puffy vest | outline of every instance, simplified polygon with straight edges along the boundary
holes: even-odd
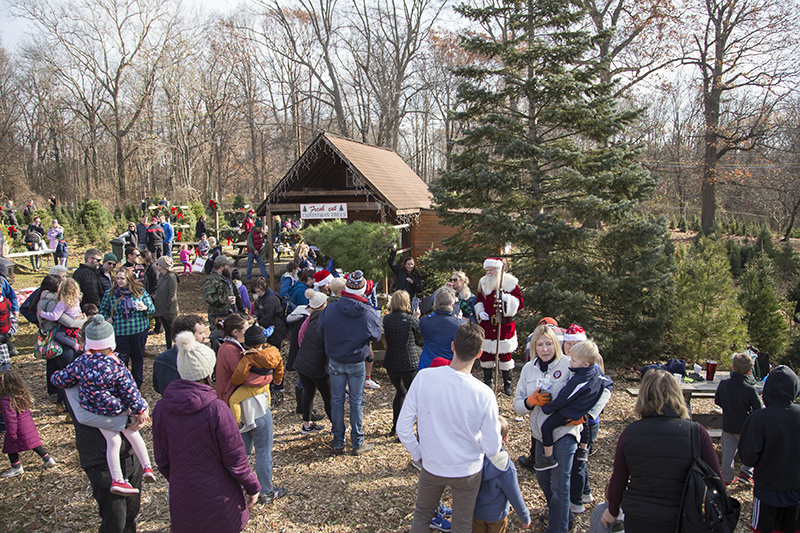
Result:
[[[624,432],[623,449],[630,476],[626,490],[623,494],[622,507],[627,515],[641,520],[663,524],[678,524],[680,505],[685,480],[693,460],[690,435],[691,423],[676,416],[647,416],[629,425]]]
[[[255,253],[259,253],[263,246],[263,233],[259,231],[250,231],[250,237],[252,240],[254,248],[252,250],[248,248],[248,251]]]

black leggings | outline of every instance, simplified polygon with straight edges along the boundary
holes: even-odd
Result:
[[[40,457],[45,458],[48,454],[42,445],[40,445],[33,449]],[[19,463],[19,453],[11,453],[7,454],[12,465]]]
[[[161,322],[164,332],[166,340],[166,345],[167,349],[171,349],[173,345],[173,338],[172,321],[164,317],[157,317],[156,320]]]
[[[393,416],[392,433],[396,432],[396,425],[405,397],[410,386],[418,371],[410,371],[412,372],[398,373],[389,373],[390,380],[396,391],[393,402]]]
[[[303,390],[303,399],[302,403],[303,419],[304,422],[310,422],[315,391],[319,390],[324,403],[324,409],[329,420],[331,420],[331,388],[329,376],[326,374],[324,378],[311,378],[299,373],[298,374]]]

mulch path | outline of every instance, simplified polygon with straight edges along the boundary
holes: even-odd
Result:
[[[294,388],[297,374],[287,373],[285,402],[275,410],[274,478],[276,486],[286,487],[289,494],[271,505],[259,505],[253,508],[245,532],[408,532],[416,495],[417,471],[410,464],[409,457],[400,442],[386,435],[391,427],[393,390],[384,370],[376,365],[373,376],[382,386],[381,390],[366,391],[364,427],[367,442],[375,443],[375,451],[360,457],[331,455],[331,433],[309,436],[300,435],[301,416],[295,413]],[[47,399],[44,381],[45,363],[30,356],[34,330],[26,324],[15,339],[21,354],[13,359],[13,364],[26,378],[36,401],[33,416],[45,446],[59,464],[54,468],[43,471],[39,457],[31,451],[21,455],[26,474],[15,478],[0,480],[0,531],[65,533],[96,531],[99,523],[89,483],[79,466],[72,427]],[[616,442],[621,430],[633,420],[634,399],[624,392],[626,378],[633,380],[636,374],[614,375],[617,386],[602,418],[595,454],[590,459],[590,481],[596,501],[603,501],[605,486],[610,476]],[[140,532],[169,532],[168,483],[158,474],[158,482],[144,488],[138,526]],[[500,411],[512,423],[507,448],[513,459],[526,454],[530,444],[529,421],[520,419],[513,411],[511,397],[499,396]],[[519,483],[533,517],[533,531],[544,531],[540,517],[546,516],[546,502],[531,472],[519,468]],[[195,275],[182,279],[179,289],[180,311],[206,314],[201,294],[202,276]],[[148,341],[143,394],[152,407],[158,399],[150,381],[153,358],[165,348],[163,335]],[[742,502],[742,516],[737,531],[747,532],[752,500],[752,487],[739,483],[729,492]],[[587,505],[587,512],[577,516],[575,532],[587,531],[592,505]],[[694,412],[712,412],[712,399],[693,400]],[[508,531],[521,531],[522,527],[512,512]],[[150,425],[141,432],[152,450]],[[321,401],[317,398],[316,410],[323,412]],[[326,419],[323,423],[328,430],[331,424]]]

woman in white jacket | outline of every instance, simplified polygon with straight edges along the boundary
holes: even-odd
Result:
[[[515,411],[520,415],[530,414],[530,424],[537,457],[543,453],[541,425],[548,416],[540,408],[555,398],[571,376],[569,357],[563,355],[556,335],[552,329],[545,325],[540,325],[533,333],[531,343],[531,359],[522,370],[517,386],[514,402]],[[569,526],[573,519],[569,506],[570,500],[570,475],[574,455],[578,444],[582,421],[576,421],[576,425],[568,425],[557,428],[554,432],[554,455],[559,464],[556,468],[536,472],[537,480],[547,499],[549,512],[547,533],[567,533]],[[592,411],[596,416],[610,399],[610,392],[606,392]],[[527,458],[521,456],[520,461],[535,462],[535,457]]]

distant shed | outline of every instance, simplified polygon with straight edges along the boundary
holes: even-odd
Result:
[[[347,221],[383,222],[402,227],[402,245],[415,258],[432,248],[443,248],[442,239],[455,234],[458,229],[442,225],[431,204],[431,195],[426,183],[393,151],[361,143],[323,132],[310,145],[257,209],[258,216],[263,217],[277,214],[300,215],[302,207],[346,204]],[[315,224],[318,218],[305,222]]]

